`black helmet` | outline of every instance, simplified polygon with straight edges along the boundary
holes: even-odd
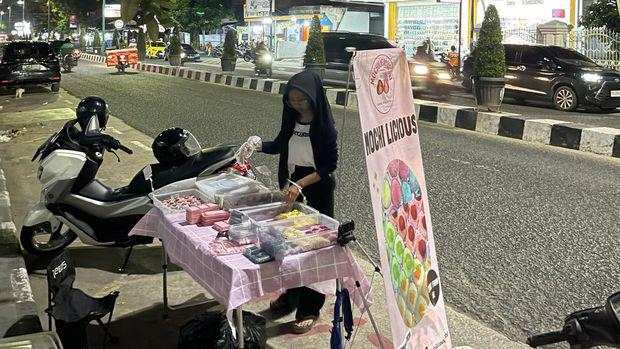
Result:
[[[95,115],[98,119],[100,129],[105,129],[109,118],[108,114],[108,110],[107,103],[102,98],[94,96],[90,96],[81,100],[76,109],[76,116],[77,120],[83,132],[86,130],[91,119]]]
[[[200,145],[192,133],[181,128],[176,127],[174,128],[170,128],[160,133],[154,140],[152,147],[154,155],[160,164],[167,166],[179,166],[194,156],[200,153],[201,149]]]

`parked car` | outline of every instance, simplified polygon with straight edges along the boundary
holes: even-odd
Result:
[[[60,64],[51,47],[48,43],[40,42],[20,41],[22,42],[12,42],[5,46],[0,65],[0,87],[22,87],[36,85],[40,85],[51,86],[52,92],[59,92],[61,76],[60,69]]]
[[[198,62],[202,59],[200,59],[200,55],[191,45],[187,44],[181,44],[181,50],[182,48],[181,57],[181,62]],[[169,59],[169,46],[167,46],[165,50],[165,58],[164,58],[167,62]]]
[[[607,69],[597,64],[587,57],[573,50],[556,46],[512,45],[505,46],[506,67],[507,65],[505,96],[514,98],[518,100],[535,99],[550,101],[557,109],[565,111],[572,111],[579,107],[598,107],[604,110],[613,110],[620,106],[620,73],[614,70]],[[471,79],[474,60],[470,57],[464,60],[463,68],[464,86],[471,89]]]
[[[147,58],[158,58],[156,59],[164,58],[164,53],[166,48],[166,44],[163,42],[157,41],[159,42],[152,42],[146,45],[146,54]]]
[[[382,36],[371,34],[348,32],[324,32],[323,38],[326,60],[326,69],[331,69],[347,71],[352,54],[346,51],[346,47],[354,47],[358,50],[367,50],[389,48],[394,47],[387,39]]]

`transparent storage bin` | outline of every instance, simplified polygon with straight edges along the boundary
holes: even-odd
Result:
[[[273,191],[264,187],[257,192],[245,193],[225,193],[216,195],[215,201],[223,210],[229,210],[240,207],[255,206],[284,200],[281,192],[277,191]]]
[[[231,225],[228,232],[228,239],[234,241],[242,245],[247,244],[257,243],[258,240],[254,229],[252,229],[252,223],[249,221],[234,225]]]
[[[246,187],[245,192],[252,189],[263,185],[261,183],[252,179],[232,173],[223,173],[217,175],[198,180],[196,181],[196,185],[200,191],[202,191],[210,200],[215,201],[215,195],[240,190],[240,188]]]
[[[168,206],[164,204],[164,201],[172,197],[187,196],[191,195],[199,199],[204,203],[210,202],[205,194],[200,191],[196,189],[188,189],[182,190],[169,192],[161,194],[152,193],[150,196],[154,204],[162,213],[167,214],[171,214],[176,213],[185,212],[186,208],[191,206],[183,206],[175,209]]]
[[[285,202],[274,202],[261,205],[242,208],[238,210],[233,210],[235,215],[239,217],[240,222],[250,221],[253,222],[266,222],[276,220],[280,214],[287,213],[293,210],[297,210],[304,214],[318,214],[318,211],[306,205],[296,201],[290,208]],[[232,211],[230,215],[234,215]]]
[[[336,244],[339,224],[336,220],[321,214],[311,214],[283,220],[259,223],[252,224],[257,236],[261,248],[270,255],[276,259],[280,260],[289,255],[300,253],[331,246]],[[323,226],[324,229],[312,231],[311,227]]]

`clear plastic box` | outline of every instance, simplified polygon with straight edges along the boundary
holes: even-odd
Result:
[[[165,200],[176,196],[193,196],[199,199],[204,203],[210,202],[205,194],[200,191],[196,189],[187,189],[185,190],[181,190],[163,193],[162,194],[152,193],[150,195],[151,199],[153,200],[154,206],[158,208],[162,213],[167,214],[171,214],[175,213],[184,212],[187,206],[180,207],[176,209],[169,207],[163,203]]]
[[[278,215],[289,212],[293,210],[297,210],[304,214],[318,214],[318,211],[310,207],[299,202],[295,202],[290,209],[287,204],[283,202],[275,202],[256,206],[245,207],[237,210],[232,210],[231,215],[238,216],[240,222],[250,221],[253,222],[263,222],[272,221],[276,219]]]
[[[339,224],[336,220],[321,214],[311,214],[283,220],[252,224],[257,236],[261,248],[273,257],[280,260],[289,255],[305,252],[312,250],[318,249],[336,244]],[[323,225],[323,229],[312,232],[309,228]]]
[[[281,192],[277,191],[273,191],[263,187],[259,191],[255,192],[247,193],[230,192],[216,195],[215,201],[222,209],[229,210],[240,207],[253,206],[265,204],[283,200],[283,196]]]
[[[255,230],[252,227],[252,223],[249,221],[234,225],[231,225],[228,232],[228,239],[234,241],[242,245],[247,244],[255,243],[258,241]]]
[[[253,188],[264,187],[261,183],[252,179],[232,173],[224,173],[198,180],[196,181],[196,185],[200,191],[202,191],[210,200],[215,201],[215,195],[228,192],[239,190],[247,192]],[[244,190],[240,188],[248,187]]]

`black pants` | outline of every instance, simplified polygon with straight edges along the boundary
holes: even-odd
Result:
[[[318,316],[325,302],[325,295],[307,287],[299,287],[288,290],[280,296],[282,300],[286,300],[287,304],[292,308],[297,308],[296,319],[299,320],[307,316]],[[335,182],[332,176],[322,179],[318,182],[303,189],[303,193],[309,206],[328,216],[333,217],[334,213],[334,200]],[[296,181],[314,172],[315,169],[308,167],[296,167],[291,177],[291,181]],[[301,195],[297,200],[302,200]]]

